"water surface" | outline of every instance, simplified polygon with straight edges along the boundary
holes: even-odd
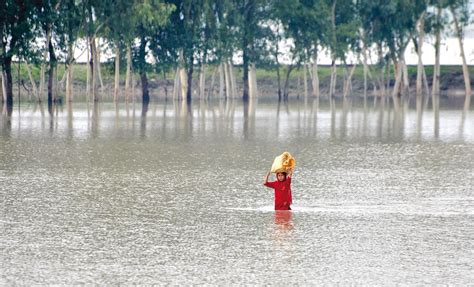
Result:
[[[352,284],[469,285],[474,281],[474,197],[473,193],[474,147],[474,116],[446,100],[434,108],[430,103],[379,101],[321,101],[292,101],[288,104],[269,101],[252,101],[248,106],[236,101],[194,102],[191,108],[179,103],[152,103],[145,111],[138,105],[89,104],[75,103],[71,109],[66,106],[51,111],[32,105],[24,105],[9,118],[2,116],[0,140],[0,229],[0,281],[1,285],[76,284],[236,284]],[[294,211],[274,212],[272,191],[262,186],[262,180],[274,157],[287,150],[297,158],[297,166],[293,183]]]

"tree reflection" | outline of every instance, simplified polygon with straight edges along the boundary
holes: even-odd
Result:
[[[149,107],[149,102],[145,102],[147,103],[143,103],[142,108],[140,120],[140,138],[146,138],[146,131],[147,119],[147,115]]]
[[[97,102],[93,102],[92,113],[91,121],[90,126],[91,137],[95,139],[96,138],[99,136],[100,116],[100,104]]]

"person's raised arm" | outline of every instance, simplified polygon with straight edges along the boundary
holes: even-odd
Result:
[[[288,176],[291,177],[293,176],[294,169],[292,167],[288,172]]]
[[[268,181],[268,179],[271,173],[271,171],[268,171],[268,172],[264,178],[264,180],[263,184],[266,184]]]

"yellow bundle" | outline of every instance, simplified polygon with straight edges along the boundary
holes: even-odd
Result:
[[[277,173],[278,172],[288,172],[289,170],[294,168],[296,163],[294,158],[290,153],[286,152],[285,152],[275,158],[273,164],[271,168],[271,172]]]

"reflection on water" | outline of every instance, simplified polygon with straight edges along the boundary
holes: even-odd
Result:
[[[278,211],[274,211],[274,222],[277,228],[277,238],[281,239],[285,238],[289,231],[291,231],[294,227],[292,219],[293,215],[293,212],[289,211],[285,211],[277,210]]]
[[[132,127],[133,131],[139,130],[139,136],[144,138],[151,129],[163,128],[162,135],[177,132],[183,133],[184,137],[190,139],[195,132],[208,131],[228,133],[251,140],[267,130],[258,129],[261,126],[272,127],[276,138],[284,137],[291,130],[314,136],[322,135],[341,140],[353,137],[374,137],[384,139],[405,139],[442,138],[459,139],[472,136],[472,124],[472,115],[460,108],[458,101],[454,103],[447,101],[440,107],[440,98],[416,97],[410,100],[387,97],[382,99],[374,97],[373,106],[368,105],[367,100],[354,102],[352,98],[342,99],[312,99],[294,102],[259,102],[255,100],[245,103],[237,100],[205,101],[195,102],[192,106],[183,102],[166,102],[142,106],[138,104],[81,104],[69,103],[65,106],[51,106],[47,116],[42,105],[23,106],[18,113],[13,113],[11,117],[3,116],[4,133],[9,130],[9,126],[41,129],[48,127],[52,133],[66,131],[69,136],[88,136],[92,138],[100,137],[102,128],[109,133]],[[271,125],[265,125],[261,121],[272,121]],[[156,126],[158,122],[162,123],[160,127]],[[276,113],[272,117],[272,109]],[[153,126],[147,125],[151,121]]]
[[[474,121],[473,114],[462,110],[463,102],[442,99],[434,102],[429,98],[346,100],[321,98],[286,102],[255,100],[245,104],[238,100],[196,101],[191,106],[181,102],[159,102],[143,107],[138,104],[97,104],[77,103],[45,109],[40,105],[25,105],[0,119],[0,194],[1,198],[0,239],[0,285],[69,285],[80,284],[119,285],[198,285],[326,285],[331,283],[377,285],[468,285],[473,281],[474,199],[472,194],[474,161]],[[294,204],[291,211],[273,211],[273,196],[260,182],[275,156],[287,149],[298,159],[292,187]]]

